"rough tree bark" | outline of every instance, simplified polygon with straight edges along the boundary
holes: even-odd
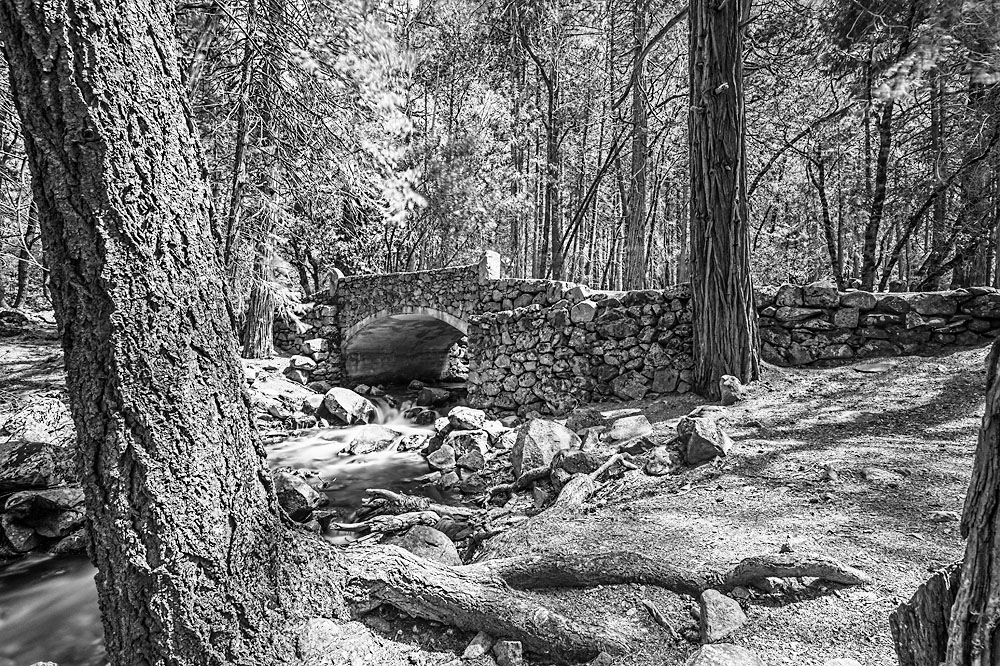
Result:
[[[718,379],[724,374],[735,375],[745,382],[759,378],[759,341],[749,265],[749,238],[746,196],[745,131],[742,70],[743,38],[741,23],[748,14],[749,0],[742,0],[717,4],[708,0],[694,0],[690,6],[690,106],[691,272],[694,338],[694,384],[696,391],[714,399],[719,397]]]
[[[632,30],[634,45],[634,56],[631,83],[632,88],[631,131],[631,176],[628,181],[627,202],[625,275],[623,287],[627,289],[644,289],[646,285],[647,255],[645,232],[647,211],[646,196],[648,142],[648,123],[644,84],[645,60],[643,52],[647,34],[646,0],[633,0]]]

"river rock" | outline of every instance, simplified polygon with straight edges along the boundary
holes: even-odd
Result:
[[[457,461],[457,466],[474,472],[481,471],[485,466],[485,459],[483,455],[479,450],[473,449],[460,456]]]
[[[715,420],[707,417],[697,417],[685,416],[681,420],[677,428],[678,435],[687,438],[684,447],[686,464],[695,465],[709,461],[719,456],[725,456],[733,445],[731,438],[722,429]]]
[[[424,386],[426,387],[421,388],[415,400],[415,404],[421,406],[437,406],[446,403],[452,396],[450,392],[444,389]]]
[[[490,635],[480,631],[467,646],[462,655],[462,660],[469,660],[476,659],[490,652],[495,642],[495,640]]]
[[[53,539],[62,539],[84,526],[85,522],[83,491],[79,486],[45,490],[31,490],[18,492],[7,499],[0,521],[3,531],[11,545],[20,552],[26,552],[34,549]]]
[[[603,462],[602,457],[594,453],[581,450],[565,450],[557,452],[552,461],[551,465],[553,471],[562,470],[571,476],[579,473],[589,474],[598,469]]]
[[[459,485],[461,491],[466,494],[477,495],[484,493],[489,486],[487,481],[479,472],[469,474],[462,479]]]
[[[558,451],[580,448],[581,441],[578,435],[564,426],[552,421],[540,419],[532,419],[515,430],[516,438],[511,454],[511,462],[515,479],[525,471],[539,467],[548,466]]]
[[[719,643],[704,645],[689,657],[684,666],[765,666],[764,662],[753,652],[743,647],[730,644]]]
[[[614,442],[618,442],[647,435],[652,433],[652,427],[646,416],[641,415],[630,416],[618,419],[612,425],[608,432],[608,438]]]
[[[334,417],[346,425],[356,425],[370,423],[377,415],[377,409],[373,403],[349,389],[338,387],[333,387],[325,394],[323,404],[326,410]]]
[[[600,410],[589,407],[575,409],[568,417],[565,425],[571,430],[579,434],[582,430],[605,424],[606,419]]]
[[[429,465],[434,469],[442,471],[448,471],[454,469],[456,465],[455,449],[450,444],[443,444],[436,450],[427,456],[427,460]]]
[[[448,444],[454,448],[458,455],[463,455],[468,452],[476,451],[484,455],[489,449],[489,436],[484,430],[466,430],[462,431],[453,431],[445,436],[444,442]]]
[[[299,410],[308,415],[316,414],[324,404],[325,395],[320,394],[315,394],[304,397]]]
[[[58,446],[52,443],[16,440],[0,444],[0,495],[4,495],[22,490],[45,488],[69,483],[75,480],[71,448]]]
[[[376,634],[368,627],[357,621],[343,623],[323,618],[312,618],[298,628],[297,643],[298,663],[304,666],[412,666],[416,662],[407,657],[406,648],[381,637]],[[415,649],[409,656],[413,657],[419,654]]]
[[[282,374],[290,381],[304,386],[309,380],[309,372],[307,371],[289,366],[284,369]]]
[[[488,419],[485,413],[481,410],[471,408],[462,406],[456,406],[448,414],[449,422],[454,430],[459,431],[482,430]]]
[[[276,470],[272,475],[279,504],[293,520],[300,522],[305,520],[311,515],[312,511],[320,507],[324,502],[325,496],[320,493],[305,480],[293,472],[284,470]]]
[[[700,599],[701,642],[706,643],[716,643],[729,636],[746,624],[747,618],[738,602],[713,589],[709,589],[703,592]]]
[[[355,428],[349,444],[349,452],[354,455],[361,455],[388,450],[401,436],[400,433],[384,426],[379,424],[367,424]]]
[[[445,534],[433,528],[422,525],[415,525],[403,533],[389,538],[385,543],[395,545],[405,549],[418,556],[452,566],[456,566],[462,564],[455,545]]]
[[[317,366],[316,361],[309,357],[304,355],[293,355],[289,361],[289,367],[309,373],[315,370]]]
[[[512,641],[500,640],[494,645],[493,650],[498,666],[524,666],[523,648],[520,641]]]

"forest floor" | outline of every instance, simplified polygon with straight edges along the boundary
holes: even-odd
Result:
[[[831,658],[853,657],[866,666],[888,666],[896,663],[888,623],[889,613],[935,570],[961,557],[962,544],[956,515],[933,512],[961,512],[984,404],[986,348],[973,348],[931,358],[913,357],[886,359],[887,371],[862,373],[852,366],[824,369],[785,369],[769,367],[744,401],[719,412],[720,421],[737,443],[725,461],[658,478],[635,472],[602,487],[577,519],[560,521],[558,531],[534,520],[498,541],[497,555],[555,550],[583,553],[615,549],[633,550],[691,568],[725,570],[747,556],[790,548],[795,552],[829,554],[872,575],[876,582],[862,588],[800,587],[792,594],[779,597],[755,592],[740,601],[750,621],[727,641],[753,648],[768,665],[820,666]],[[533,591],[541,603],[576,618],[617,629],[631,638],[634,650],[619,663],[640,666],[670,666],[683,663],[697,644],[674,637],[654,622],[641,603],[651,599],[676,630],[694,628],[696,600],[648,586],[624,585],[582,589]],[[62,389],[62,361],[57,342],[47,335],[0,339],[0,423],[33,394],[57,396]],[[687,394],[654,402],[599,406],[602,410],[641,409],[659,429],[672,429],[678,418],[704,402]],[[830,481],[827,470],[832,465],[838,478]],[[440,641],[454,645],[460,636]]]

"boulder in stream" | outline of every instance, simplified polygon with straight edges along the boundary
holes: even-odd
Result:
[[[330,415],[346,425],[357,425],[370,423],[377,415],[377,409],[373,403],[349,389],[341,387],[333,387],[324,395],[323,405]]]
[[[274,480],[276,494],[280,505],[293,520],[301,522],[309,518],[313,511],[324,503],[325,497],[310,485],[305,479],[291,471],[285,470],[276,470],[271,474]]]
[[[390,448],[397,440],[401,438],[401,434],[385,426],[377,424],[367,424],[354,428],[348,451],[354,455],[360,455],[384,451]]]
[[[56,540],[66,537],[83,527],[85,522],[83,491],[80,487],[67,487],[40,491],[32,490],[16,493],[7,499],[0,521],[4,534],[15,549],[21,552],[28,552]]]
[[[471,408],[462,406],[456,406],[448,414],[449,421],[453,429],[458,431],[475,430],[481,430],[487,421],[487,415],[481,410]]]
[[[50,443],[21,440],[16,440],[0,444],[0,495],[4,495],[22,490],[47,488],[75,481],[75,474],[71,457],[72,452],[70,448]]]
[[[422,387],[415,400],[415,404],[421,406],[435,406],[443,404],[453,397],[450,392],[444,389],[429,387]]]

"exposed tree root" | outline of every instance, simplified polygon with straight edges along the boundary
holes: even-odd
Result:
[[[744,559],[721,580],[720,588],[728,589],[749,584],[770,577],[786,578],[793,577],[812,577],[846,585],[859,585],[871,583],[871,577],[857,569],[841,563],[834,558],[818,555],[782,554],[767,554]]]
[[[511,588],[486,567],[451,567],[421,558],[397,547],[383,545],[377,547],[348,549],[338,558],[347,570],[350,589],[361,589],[371,599],[359,599],[363,608],[369,600],[381,601],[411,615],[437,621],[468,630],[483,631],[495,636],[521,641],[525,648],[560,662],[577,662],[591,659],[602,651],[615,655],[624,654],[629,647],[625,638],[607,628],[578,623],[546,608],[530,597]]]

